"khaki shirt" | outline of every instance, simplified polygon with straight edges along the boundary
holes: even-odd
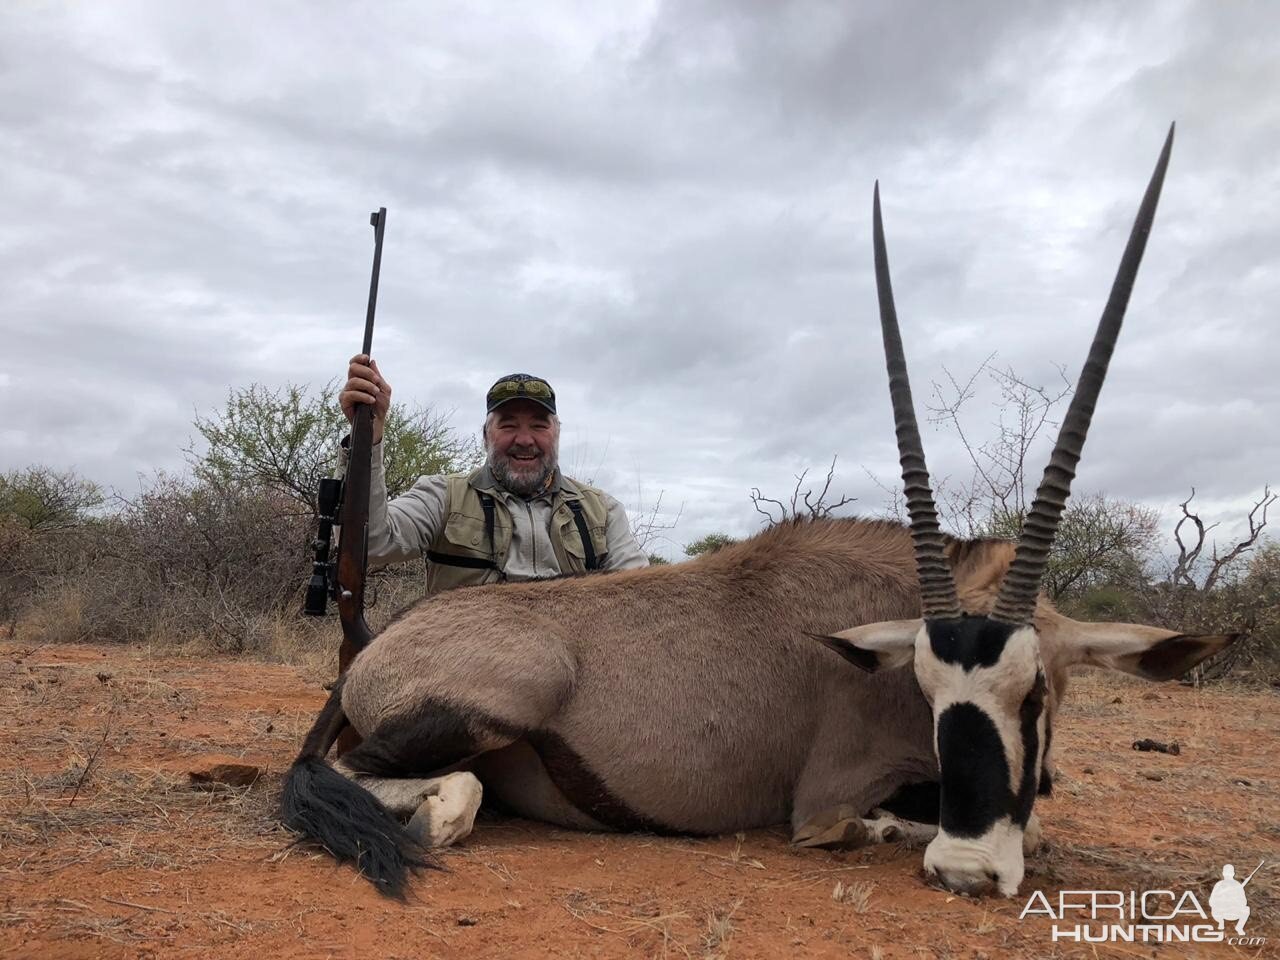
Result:
[[[374,567],[422,557],[442,530],[448,515],[447,476],[421,476],[405,494],[388,501],[381,444],[373,446],[368,534],[368,561]],[[551,490],[527,500],[512,494],[495,481],[486,466],[483,487],[502,500],[513,522],[511,546],[502,570],[509,581],[549,578],[562,574],[549,534],[552,519],[551,496],[560,480],[558,471]],[[647,566],[649,561],[634,537],[624,508],[616,499],[602,493],[607,509],[606,540],[609,548],[603,570],[630,569]]]

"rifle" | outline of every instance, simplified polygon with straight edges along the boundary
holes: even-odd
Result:
[[[345,479],[329,478],[319,481],[318,534],[312,545],[314,549],[313,571],[307,587],[304,613],[317,616],[324,615],[330,596],[337,601],[343,636],[339,651],[339,675],[345,673],[352,660],[372,640],[372,633],[363,616],[367,559],[367,535],[372,448],[372,404],[359,404],[355,410]],[[381,208],[369,217],[375,232],[375,247],[362,351],[366,355],[370,354],[387,208]],[[330,542],[335,521],[340,527],[336,562],[330,560]]]

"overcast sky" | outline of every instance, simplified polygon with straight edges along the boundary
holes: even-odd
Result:
[[[663,553],[716,529],[743,536],[760,526],[748,490],[786,497],[805,468],[820,476],[838,454],[835,488],[863,512],[883,511],[887,498],[867,474],[899,484],[876,310],[870,240],[871,185],[880,179],[898,306],[918,404],[946,371],[967,377],[990,355],[1035,383],[1052,383],[1060,363],[1074,381],[1168,123],[1178,121],[1177,143],[1156,224],[1075,488],[1151,504],[1171,518],[1193,484],[1205,515],[1229,527],[1267,482],[1280,483],[1280,156],[1280,7],[1268,2],[992,3],[380,3],[95,3],[17,2],[0,4],[0,470],[46,463],[128,491],[157,469],[181,470],[194,414],[215,412],[231,387],[327,382],[359,348],[372,249],[369,210],[389,208],[374,353],[399,398],[455,410],[458,429],[478,428],[486,386],[507,371],[536,372],[556,386],[563,420],[562,465],[636,507],[684,508]],[[954,435],[923,425],[932,472],[963,480],[968,468]],[[969,405],[969,430],[989,437],[997,415],[986,389]]]

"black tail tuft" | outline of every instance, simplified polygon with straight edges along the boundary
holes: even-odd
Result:
[[[324,848],[341,863],[354,862],[359,870],[384,895],[403,901],[409,874],[421,869],[439,867],[423,848],[373,795],[329,766],[322,758],[303,754],[292,766],[285,781],[281,802],[282,819],[288,827]]]

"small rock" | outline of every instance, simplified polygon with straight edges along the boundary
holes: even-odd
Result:
[[[113,676],[112,672],[100,671],[95,675],[99,682],[104,684],[111,680]]]
[[[1165,774],[1153,771],[1143,771],[1142,776],[1148,780],[1157,782],[1165,780]]]
[[[457,918],[457,925],[459,926],[468,927],[477,925],[478,921],[476,918],[464,915]]]
[[[1112,704],[1121,704],[1123,701],[1120,696],[1116,696],[1109,702]]]
[[[1250,780],[1242,778],[1236,778],[1231,781],[1234,784],[1242,786],[1253,786]]]
[[[1162,695],[1154,691],[1150,691],[1142,695],[1141,699],[1148,701],[1158,700],[1162,699]]]
[[[1133,742],[1132,747],[1135,750],[1147,752],[1151,751],[1175,755],[1180,755],[1180,745],[1175,741],[1169,744],[1164,743],[1150,739],[1144,739]]]
[[[193,784],[222,784],[234,786],[247,786],[252,784],[262,776],[264,770],[258,766],[233,757],[222,755],[210,755],[196,759],[187,765],[187,772]]]
[[[1082,773],[1085,774],[1091,775],[1095,773],[1094,769],[1090,766],[1082,767]]]

